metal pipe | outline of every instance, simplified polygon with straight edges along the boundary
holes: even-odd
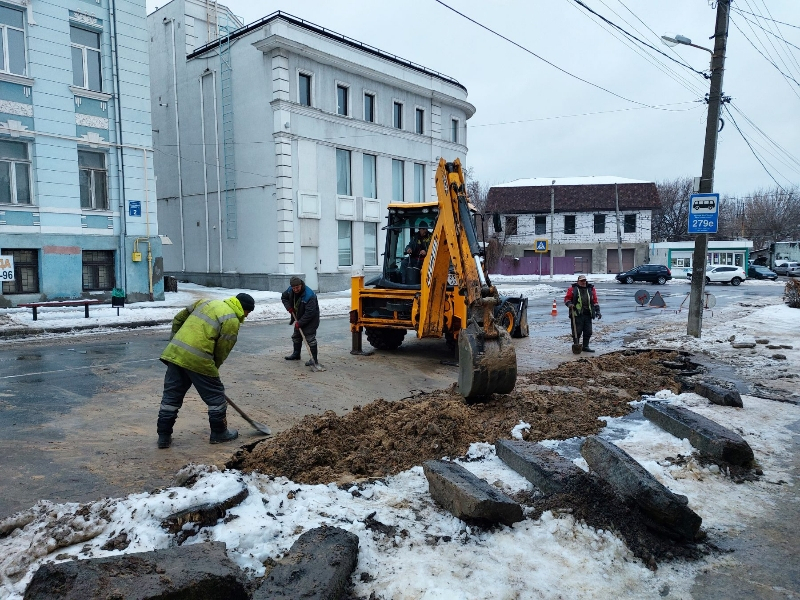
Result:
[[[217,174],[218,219],[219,251],[219,272],[223,273],[223,248],[222,227],[223,223],[222,216],[221,189],[221,169],[219,152],[218,119],[216,77],[216,72],[212,70],[212,85],[214,92],[213,96],[214,100],[214,120],[215,142],[215,154]]]
[[[148,178],[147,155],[147,151],[143,149],[144,188],[145,198],[146,238],[147,236],[148,250],[148,254],[147,258],[148,262],[148,280],[149,298],[151,302],[154,300],[153,287],[153,260],[151,251],[150,238],[149,209],[149,191]]]
[[[171,26],[172,48],[173,83],[174,99],[174,107],[176,132],[177,165],[178,187],[179,210],[180,216],[180,227],[182,258],[182,272],[186,272],[186,261],[183,206],[182,181],[181,160],[180,126],[179,119],[178,103],[177,80],[177,55],[175,35],[175,23],[174,19],[168,19]]]
[[[200,88],[200,110],[202,159],[204,179],[203,178],[204,188],[205,222],[206,236],[206,255],[207,263],[206,272],[210,273],[210,239],[208,201],[208,191],[207,172],[205,135],[204,112],[204,96],[203,81],[205,74],[201,74],[199,78]]]
[[[118,260],[119,268],[119,283],[123,290],[127,287],[126,250],[127,223],[125,206],[126,202],[125,193],[125,178],[123,144],[123,139],[121,127],[122,122],[120,100],[119,72],[118,51],[116,31],[117,27],[115,0],[111,0],[110,6],[111,12],[111,37],[113,42],[111,47],[112,55],[112,83],[114,90],[114,104],[116,116],[115,121],[115,131],[118,143],[116,147],[117,161],[117,167],[119,174],[119,194],[120,230]]]

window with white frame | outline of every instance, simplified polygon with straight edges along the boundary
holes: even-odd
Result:
[[[392,201],[397,202],[404,202],[404,163],[400,160],[392,159]]]
[[[351,151],[337,148],[336,153],[337,183],[337,195],[351,196],[352,187],[351,186]]]
[[[459,119],[451,119],[451,142],[458,143],[459,139]]]
[[[82,151],[78,150],[81,209],[108,210],[108,190],[105,154],[101,152]]]
[[[0,58],[2,62],[0,69],[4,72],[20,75],[27,75],[27,68],[25,46],[25,36],[23,11],[3,6],[0,6],[0,46]]]
[[[376,166],[376,155],[363,154],[363,197],[375,199],[377,197]]]
[[[425,114],[424,110],[420,108],[416,108],[415,113],[415,132],[420,135],[424,134],[424,116]]]
[[[403,128],[403,104],[395,101],[393,104],[393,124],[394,128],[401,129]]]
[[[100,44],[100,33],[70,25],[70,32],[73,72],[73,82],[75,86],[95,91],[102,91],[102,78]]]
[[[371,222],[364,222],[364,252],[365,266],[378,266],[378,250],[377,245],[378,241],[377,230],[377,223]]]
[[[299,73],[298,78],[298,103],[305,106],[312,106],[312,75],[305,73]]]
[[[29,147],[27,143],[4,140],[0,140],[0,203],[13,204],[32,204]]]
[[[341,221],[338,222],[338,264],[340,267],[347,266],[352,266],[352,221]]]
[[[364,120],[370,122],[375,122],[375,95],[370,93],[364,93]]]
[[[342,84],[337,84],[337,114],[344,116],[349,116],[349,100],[348,96],[349,92],[349,88]]]
[[[425,165],[416,163],[414,165],[414,202],[424,202],[424,183]]]

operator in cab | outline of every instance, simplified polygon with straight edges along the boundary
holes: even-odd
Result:
[[[417,268],[421,268],[422,264],[427,253],[427,250],[432,240],[432,236],[428,228],[428,222],[422,221],[418,224],[417,234],[405,248],[405,254],[409,256],[410,261],[410,266]]]

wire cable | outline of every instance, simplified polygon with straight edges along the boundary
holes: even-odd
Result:
[[[737,7],[730,6],[732,9],[738,12],[748,14],[766,20],[772,21],[776,23],[784,25],[795,28],[800,29],[800,26],[785,22],[770,18],[764,17],[761,15],[756,14],[752,12],[746,11]]]
[[[782,191],[786,191],[775,178],[755,151],[751,144],[738,125],[731,111],[725,105],[725,109],[735,127],[743,139],[750,149],[753,155],[761,165],[764,170]],[[779,173],[776,169],[779,175],[788,181],[792,181]]]

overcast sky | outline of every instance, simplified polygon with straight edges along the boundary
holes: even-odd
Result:
[[[248,24],[278,9],[451,76],[466,86],[477,113],[468,123],[468,164],[483,183],[494,184],[521,178],[608,175],[655,181],[682,176],[700,176],[707,106],[701,101],[708,89],[708,81],[666,58],[632,43],[643,57],[597,23],[573,0],[445,0],[449,5],[567,71],[629,100],[622,99],[569,76],[431,0],[277,0],[265,2],[229,0],[228,6]],[[735,0],[733,7],[789,23],[794,27],[732,12],[723,91],[746,116],[783,149],[776,149],[734,109],[734,118],[771,173],[783,187],[800,184],[800,58],[800,0]],[[684,45],[671,49],[659,42],[659,35],[681,33],[697,45],[713,47],[715,11],[710,0],[583,0],[589,7],[664,52],[700,71],[708,68],[710,54]],[[725,114],[725,125],[719,139],[714,191],[742,196],[758,188],[776,186]],[[787,75],[787,79],[753,48],[748,38]],[[771,30],[773,36],[745,20],[745,16]],[[148,12],[165,2],[147,0]],[[797,47],[787,46],[778,35]],[[661,108],[647,108],[636,102]]]

